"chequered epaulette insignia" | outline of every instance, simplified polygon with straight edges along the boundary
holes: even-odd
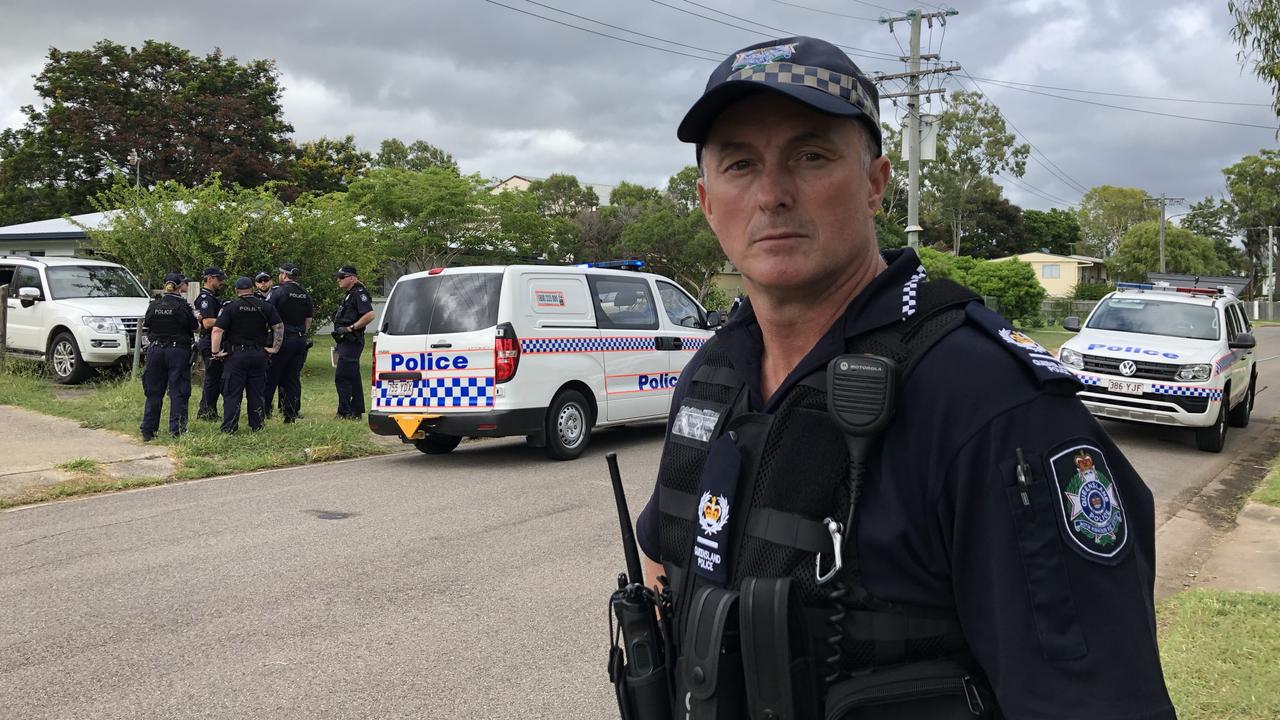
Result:
[[[1005,318],[979,303],[971,303],[965,310],[971,322],[993,338],[996,342],[1022,361],[1041,386],[1047,389],[1051,388],[1056,392],[1073,393],[1080,389],[1081,385],[1076,375],[1059,361],[1053,354],[1028,335],[1013,328]]]

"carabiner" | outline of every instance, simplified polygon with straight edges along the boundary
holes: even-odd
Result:
[[[843,541],[841,524],[828,516],[824,521],[832,539],[834,554],[834,563],[828,572],[824,574],[821,567],[821,560],[822,554],[818,553],[815,559],[815,571],[817,584],[821,585],[831,581],[841,569],[843,564],[842,557],[842,549]]]

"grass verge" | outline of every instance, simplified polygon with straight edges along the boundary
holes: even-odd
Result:
[[[218,422],[195,420],[201,394],[199,373],[195,374],[189,409],[189,432],[176,440],[167,434],[168,398],[162,411],[161,431],[151,443],[165,447],[178,465],[173,478],[188,479],[384,453],[391,447],[371,434],[365,423],[336,419],[336,397],[329,357],[332,340],[318,336],[302,373],[302,420],[286,426],[277,413],[260,432],[249,432],[244,402],[237,435],[221,434]],[[0,402],[78,421],[84,427],[107,429],[137,438],[144,400],[140,381],[125,376],[102,375],[78,387],[59,386],[48,379],[38,365],[9,359],[0,370]],[[163,482],[164,478],[107,479],[95,476],[100,467],[93,458],[79,458],[59,467],[78,476],[74,480],[44,490],[55,494],[42,499]],[[370,350],[367,345],[361,377],[369,377]]]
[[[1280,716],[1280,622],[1280,595],[1197,589],[1172,595],[1157,608],[1163,668],[1168,687],[1181,720],[1273,720]]]
[[[1272,463],[1271,469],[1251,499],[1255,501],[1276,507],[1280,507],[1280,457]]]
[[[69,480],[55,485],[31,488],[17,495],[9,496],[0,496],[0,510],[18,506],[46,502],[75,496],[158,485],[168,483],[173,478],[159,477],[133,477],[129,478],[112,478],[104,479],[85,478]]]
[[[1068,331],[1060,330],[1038,329],[1040,330],[1023,330],[1025,334],[1031,337],[1042,346],[1051,351],[1056,352],[1059,347],[1076,334]]]

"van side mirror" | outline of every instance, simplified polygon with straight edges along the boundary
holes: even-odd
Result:
[[[32,287],[23,287],[18,290],[18,297],[23,307],[31,307],[37,301],[41,300],[41,292],[38,288]]]
[[[707,329],[713,329],[723,325],[723,319],[719,311],[715,310],[712,310],[707,312],[705,325]]]
[[[1073,332],[1079,332],[1081,328],[1080,318],[1076,316],[1068,316],[1062,320],[1062,327],[1066,330]]]
[[[1256,341],[1254,335],[1248,332],[1243,332],[1236,335],[1228,344],[1229,349],[1252,349],[1256,347]]]

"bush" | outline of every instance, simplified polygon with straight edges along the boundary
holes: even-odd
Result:
[[[953,256],[928,248],[921,248],[919,254],[930,279],[950,279],[968,287],[980,295],[994,298],[993,309],[1014,320],[1035,317],[1040,314],[1040,305],[1045,296],[1045,291],[1036,278],[1034,270],[1030,264],[1016,260],[988,261],[966,256]]]
[[[1113,284],[1105,282],[1083,283],[1078,284],[1074,287],[1072,298],[1078,300],[1086,300],[1095,301],[1100,300],[1108,293],[1114,289]]]
[[[700,299],[700,302],[706,310],[719,310],[722,314],[726,313],[732,301],[728,293],[715,285],[711,285]]]

